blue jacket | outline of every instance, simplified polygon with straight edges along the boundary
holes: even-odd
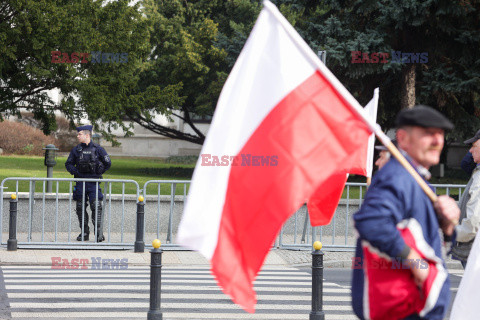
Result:
[[[469,151],[464,157],[461,162],[461,168],[466,172],[468,176],[471,176],[473,171],[475,168],[477,164],[475,163],[473,159],[473,156]]]
[[[83,142],[72,149],[67,160],[65,164],[67,171],[72,174],[76,178],[94,178],[96,179],[101,177],[103,173],[107,171],[111,166],[111,161],[106,151],[100,146],[92,142],[87,145]],[[87,172],[81,172],[80,165],[81,159],[92,159],[91,164],[92,162],[91,170]]]
[[[450,299],[448,273],[446,271],[441,251],[442,242],[440,238],[438,221],[432,203],[413,178],[393,157],[374,177],[359,211],[353,215],[356,230],[359,235],[354,262],[352,284],[352,304],[355,312],[361,319],[374,318],[373,314],[389,315],[387,319],[396,319],[392,314],[400,314],[400,311],[391,309],[395,299],[399,299],[399,308],[408,313],[397,319],[405,318],[412,313],[419,313],[423,319],[443,319],[448,308]],[[411,270],[401,270],[396,263],[408,255],[408,247],[415,247],[430,265],[431,275],[422,290],[427,300],[418,305],[420,290],[414,285]],[[432,270],[438,273],[433,275]],[[410,297],[413,301],[407,301]]]

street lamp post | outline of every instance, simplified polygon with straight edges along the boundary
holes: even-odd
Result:
[[[56,148],[53,144],[49,144],[42,150],[45,150],[45,156],[44,165],[47,166],[47,178],[52,178],[53,174],[53,168],[56,164],[56,151],[60,149]],[[51,193],[52,191],[52,181],[47,181],[47,193]]]

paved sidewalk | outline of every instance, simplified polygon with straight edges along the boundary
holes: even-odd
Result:
[[[0,265],[39,265],[48,266],[52,265],[53,258],[58,262],[58,257],[70,261],[73,259],[88,259],[90,262],[92,257],[104,259],[128,259],[128,265],[135,266],[142,266],[150,264],[150,251],[146,249],[144,253],[136,253],[131,250],[50,250],[28,249],[19,249],[16,251],[7,251],[6,247],[0,247]],[[275,249],[270,251],[264,264],[272,266],[288,266],[295,267],[311,266],[311,251],[301,251],[291,250]],[[165,250],[162,256],[162,263],[165,265],[187,265],[204,266],[209,265],[209,261],[197,252],[191,251],[177,251]],[[324,264],[325,268],[351,268],[352,262],[353,252],[338,252],[324,251]],[[447,258],[446,263],[448,269],[463,269],[460,262]]]

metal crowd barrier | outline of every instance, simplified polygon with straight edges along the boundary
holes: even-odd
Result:
[[[78,248],[93,249],[114,248],[121,249],[135,247],[136,252],[143,252],[145,245],[144,239],[161,239],[164,249],[182,249],[175,241],[176,232],[180,221],[190,182],[186,180],[150,180],[140,189],[138,183],[132,180],[101,179],[12,178],[7,178],[0,184],[0,228],[2,232],[1,245],[6,244],[9,232],[3,229],[8,225],[8,201],[4,201],[4,192],[16,193],[18,204],[17,223],[18,247],[57,248]],[[313,243],[317,240],[322,241],[324,250],[353,251],[356,241],[352,218],[353,213],[357,211],[361,205],[366,191],[366,183],[346,183],[343,197],[330,224],[322,227],[310,227],[306,205],[302,206],[282,227],[274,247],[283,249],[310,250]],[[106,240],[97,244],[94,240],[80,242],[75,240],[80,231],[72,197],[73,183],[78,181],[89,181],[101,184],[104,195],[103,204],[103,230]],[[459,200],[466,185],[437,185],[432,185],[437,194],[448,194]],[[28,183],[29,193],[18,193],[19,182]],[[45,193],[47,181],[55,182],[54,193]],[[121,184],[121,191],[115,194],[111,192],[114,184]],[[59,193],[59,183],[67,184],[66,193]],[[129,194],[125,193],[125,187],[128,183],[133,184],[133,193],[131,188]],[[35,192],[35,183],[41,183],[41,192]],[[143,195],[143,201],[139,201],[139,194]],[[7,184],[9,189],[4,189]],[[93,236],[93,228],[90,233]]]
[[[353,226],[352,215],[358,210],[362,203],[366,192],[366,183],[347,183],[344,192],[344,198],[341,199],[331,222],[329,225],[317,227],[311,227],[309,221],[307,209],[306,205],[302,206],[282,227],[278,239],[276,243],[276,247],[283,249],[310,250],[313,243],[317,240],[322,241],[324,251],[354,251],[356,243],[356,235]],[[465,185],[444,184],[432,184],[433,188],[438,195],[446,194],[451,196],[458,201],[460,199],[465,188]]]
[[[182,247],[175,243],[174,238],[174,233],[178,228],[181,216],[183,212],[184,204],[187,198],[187,188],[191,181],[181,180],[150,180],[145,183],[143,187],[143,193],[145,204],[145,222],[149,221],[145,225],[145,239],[159,239],[162,243],[162,248],[166,249],[171,248],[181,249]],[[162,192],[162,185],[164,187]],[[155,188],[149,188],[151,186]]]
[[[5,178],[0,185],[0,230],[2,230],[1,245],[5,244],[5,231],[3,226],[8,225],[8,210],[4,204],[9,202],[4,200],[4,192],[15,193],[18,204],[16,229],[16,237],[18,241],[18,247],[41,248],[71,248],[92,249],[115,248],[122,249],[132,247],[134,242],[136,217],[136,210],[135,203],[140,191],[138,183],[133,180],[104,179],[39,178]],[[104,196],[102,201],[103,215],[103,233],[106,241],[101,242],[91,241],[76,241],[77,236],[81,231],[75,209],[75,202],[72,195],[74,183],[86,181],[101,185]],[[90,238],[95,240],[96,227],[92,223],[92,214],[98,209],[88,207],[90,231]],[[19,192],[19,185],[22,181],[28,183],[29,193]],[[113,184],[121,184],[121,192],[116,194],[111,193]],[[125,189],[125,184],[133,184],[134,194],[126,194]],[[53,193],[45,193],[47,183],[54,183]],[[41,183],[40,192],[36,192],[36,183]],[[60,193],[61,188],[65,191],[69,193]],[[4,185],[10,185],[7,190]],[[120,203],[115,206],[111,203]],[[98,198],[98,191],[95,196]]]

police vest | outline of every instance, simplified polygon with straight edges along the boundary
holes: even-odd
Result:
[[[93,144],[89,147],[85,148],[81,145],[77,146],[78,155],[77,160],[76,166],[79,173],[86,174],[95,174],[97,171],[98,159],[95,145]]]

